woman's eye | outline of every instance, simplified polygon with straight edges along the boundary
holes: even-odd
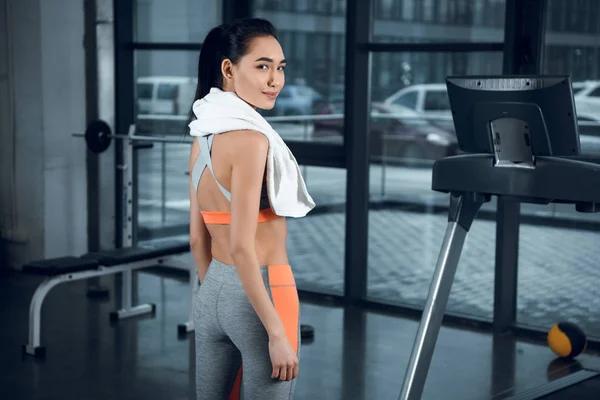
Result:
[[[260,65],[256,67],[259,69],[269,69],[269,66],[265,65]],[[286,66],[279,66],[278,69],[282,71],[286,69]]]

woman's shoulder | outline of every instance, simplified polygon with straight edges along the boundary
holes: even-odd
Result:
[[[231,139],[231,143],[233,147],[241,151],[248,150],[256,150],[267,149],[269,144],[268,139],[264,134],[258,131],[254,130],[235,130],[225,133]]]

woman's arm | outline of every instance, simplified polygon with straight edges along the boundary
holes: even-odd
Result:
[[[190,177],[189,187],[190,193],[190,243],[191,251],[198,272],[198,276],[201,282],[203,281],[212,257],[211,246],[211,238],[200,212],[200,208],[197,199],[197,194],[193,185],[191,177],[193,166],[200,152],[199,147],[194,142],[190,155],[189,167]]]
[[[232,170],[232,191],[230,237],[230,253],[247,296],[257,314],[271,339],[285,337],[284,326],[272,303],[265,287],[256,253],[255,240],[260,202],[261,188],[269,144],[267,138],[259,132],[251,131],[239,131],[228,133],[237,136],[233,139],[232,154],[233,163]]]

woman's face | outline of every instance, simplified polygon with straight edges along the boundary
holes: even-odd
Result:
[[[222,70],[224,78],[224,91],[234,91],[242,99],[254,107],[266,110],[270,110],[274,107],[276,99],[285,82],[284,70],[285,62],[283,51],[278,41],[273,36],[255,37],[250,45],[248,53],[241,58],[237,65],[232,65],[230,60],[226,59],[222,64]]]

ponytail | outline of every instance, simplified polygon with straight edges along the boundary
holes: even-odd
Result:
[[[222,84],[221,63],[224,58],[222,50],[223,41],[222,39],[226,30],[225,25],[219,25],[210,31],[202,44],[198,62],[198,69],[197,86],[186,126],[194,119],[193,104],[198,100],[207,95],[212,87],[222,88]]]
[[[223,25],[219,25],[211,30],[206,37],[203,43],[198,62],[198,83],[194,101],[200,99],[210,92],[211,87],[222,87],[221,61],[224,59],[223,54],[223,43],[222,39],[226,30]]]

